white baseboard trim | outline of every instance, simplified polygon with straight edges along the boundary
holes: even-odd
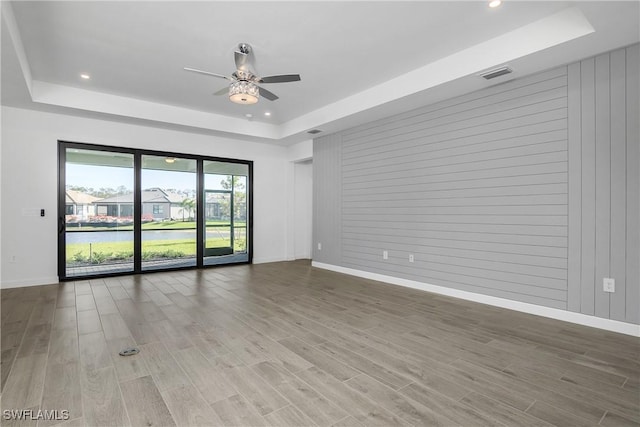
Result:
[[[620,333],[633,336],[640,337],[640,325],[596,317],[579,313],[501,298],[474,293],[405,279],[328,264],[313,261],[311,266],[359,277],[439,294],[513,310],[582,325]]]
[[[48,277],[46,278],[42,278],[30,279],[27,281],[23,280],[5,281],[0,282],[0,289],[5,289],[25,287],[55,284],[59,283],[58,277]]]
[[[282,257],[263,257],[255,258],[255,256],[252,260],[252,264],[259,264],[277,262],[287,261],[287,259]]]

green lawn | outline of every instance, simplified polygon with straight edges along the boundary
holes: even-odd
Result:
[[[96,264],[107,262],[131,260],[133,256],[133,241],[125,241],[123,242],[106,242],[92,243],[91,246],[87,243],[81,243],[67,244],[66,249],[66,259],[67,263],[86,263],[90,260]],[[142,242],[143,259],[175,258],[186,257],[194,257],[196,254],[196,243],[190,239],[178,239],[174,240],[151,240]],[[226,238],[207,239],[207,247],[224,247],[229,243]],[[237,239],[234,243],[236,252],[245,250],[245,243],[244,239]]]

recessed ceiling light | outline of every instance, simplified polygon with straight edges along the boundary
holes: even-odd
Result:
[[[491,2],[490,0],[489,6],[490,8],[494,8],[499,7],[502,3],[502,1],[500,0],[492,0]]]
[[[248,113],[244,115],[246,116],[244,117],[248,118],[252,118],[254,116],[250,113]]]
[[[83,74],[80,74],[80,76],[82,79],[89,80],[91,78],[89,74],[85,73],[81,73]]]
[[[264,115],[267,116],[271,116],[271,113],[269,112],[265,112]]]

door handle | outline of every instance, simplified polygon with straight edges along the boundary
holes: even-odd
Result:
[[[60,234],[64,233],[65,229],[65,221],[63,217],[59,217],[59,226],[58,230],[59,234]]]

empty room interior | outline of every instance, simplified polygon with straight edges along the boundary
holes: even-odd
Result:
[[[1,1],[0,281],[2,426],[640,426],[640,2],[636,1],[161,1]]]

